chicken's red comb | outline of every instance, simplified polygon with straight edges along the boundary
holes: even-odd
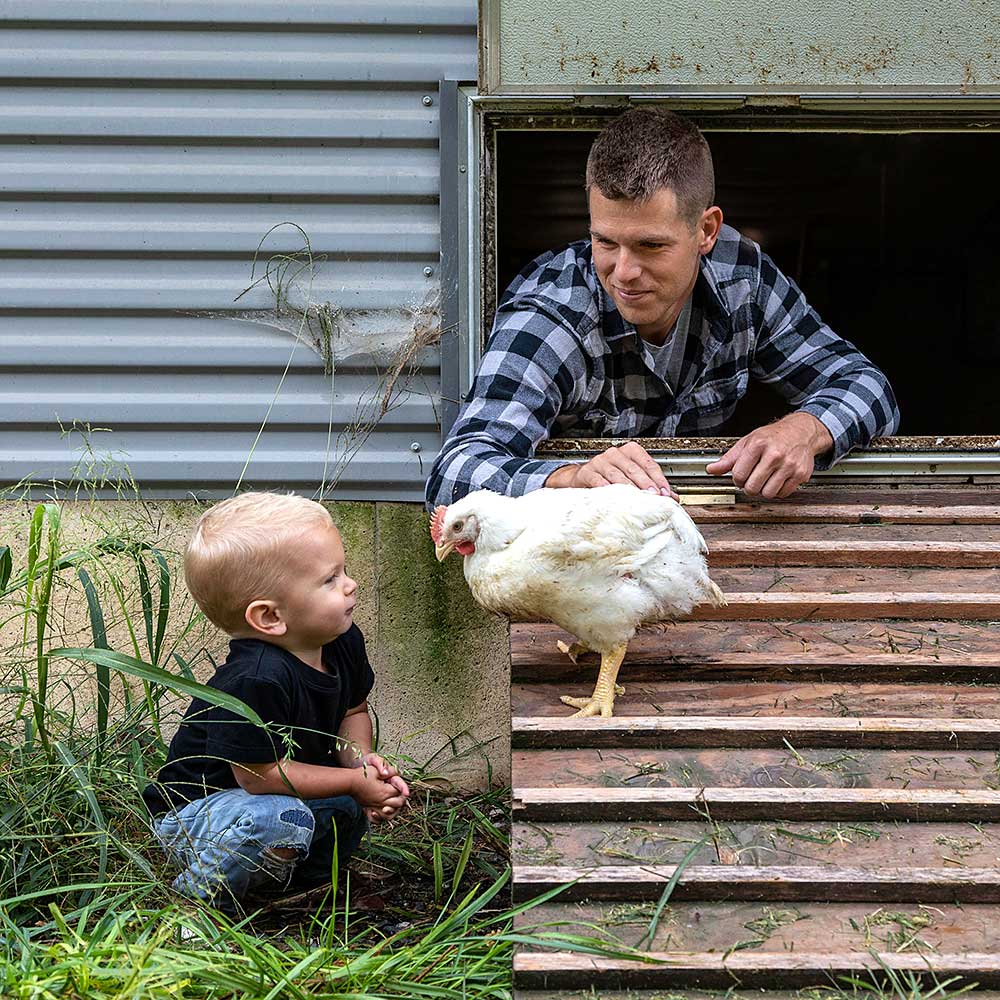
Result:
[[[435,545],[439,544],[441,540],[443,523],[446,513],[447,507],[443,505],[439,505],[434,510],[431,516],[430,523],[430,531],[432,539]]]

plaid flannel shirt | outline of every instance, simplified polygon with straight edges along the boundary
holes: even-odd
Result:
[[[426,490],[428,505],[448,504],[482,487],[514,497],[538,488],[567,461],[533,459],[537,444],[550,437],[685,437],[717,434],[744,394],[751,376],[776,388],[794,409],[814,414],[828,429],[834,442],[832,451],[817,459],[816,468],[826,468],[874,436],[894,433],[900,417],[888,379],[852,344],[833,333],[810,307],[801,291],[756,244],[725,225],[711,253],[702,257],[693,296],[690,332],[675,394],[656,373],[652,354],[631,324],[625,321],[597,279],[589,240],[540,256],[521,272],[500,300],[491,336],[470,392],[431,471]]]

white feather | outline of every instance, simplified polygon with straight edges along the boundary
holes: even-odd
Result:
[[[700,603],[724,604],[722,593],[708,577],[705,542],[692,520],[677,501],[623,484],[593,489],[542,489],[514,499],[487,491],[477,491],[448,507],[443,523],[444,532],[473,515],[478,529],[474,552],[465,557],[465,575],[475,599],[488,609],[521,618],[541,618],[553,621],[600,653],[631,640],[640,624],[684,616]]]

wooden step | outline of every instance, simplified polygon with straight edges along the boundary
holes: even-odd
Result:
[[[881,951],[941,954],[1000,952],[1000,906],[993,904],[947,903],[928,905],[909,903],[682,901],[673,897],[660,909],[657,898],[565,901],[560,896],[526,911],[515,920],[517,933],[530,936],[550,929],[571,935],[595,937],[613,947],[627,947],[658,952],[731,954],[738,951],[807,953],[820,941],[833,953]]]
[[[793,542],[798,541],[829,541],[866,543],[879,542],[903,542],[910,543],[939,542],[972,545],[993,544],[1000,541],[1000,525],[936,524],[843,524],[831,525],[815,522],[790,523],[712,520],[699,522],[698,527],[711,551],[721,541]]]
[[[837,594],[824,591],[790,593],[769,591],[726,593],[727,605],[720,607],[702,605],[696,608],[689,617],[695,621],[737,621],[748,619],[796,618],[827,621],[875,617],[886,617],[911,619],[1000,620],[1000,593],[902,592],[860,592]]]
[[[798,821],[824,820],[862,822],[875,820],[977,822],[1000,820],[1000,790],[856,788],[589,788],[517,787],[513,798],[514,817],[526,821],[558,821],[574,818],[630,820],[683,820],[698,815],[717,821],[775,819]]]
[[[713,570],[725,567],[755,566],[778,567],[812,566],[823,567],[905,567],[994,568],[1000,565],[1000,542],[938,541],[915,539],[906,541],[822,539],[809,540],[769,539],[723,539],[713,540],[710,547],[709,566]]]
[[[620,681],[661,681],[670,676],[716,680],[768,680],[793,679],[935,681],[1000,683],[1000,653],[971,653],[963,655],[923,653],[846,653],[820,654],[718,653],[701,661],[669,659],[670,653],[633,658],[631,649],[619,676]],[[578,679],[591,668],[595,679],[600,660],[596,653],[584,654],[575,665],[557,649],[552,656],[512,667],[514,681],[552,682],[567,677]]]
[[[972,903],[1000,903],[1000,868],[907,868],[881,869],[792,866],[752,866],[744,865],[699,867],[685,866],[669,898],[679,900],[720,900],[775,901],[817,900],[857,902]],[[526,901],[561,886],[560,900],[658,900],[677,871],[676,866],[605,866],[589,869],[562,867],[514,865],[514,893],[516,901]]]
[[[684,620],[704,622],[785,619],[822,621],[855,620],[861,618],[903,618],[911,620],[933,620],[991,621],[1000,620],[1000,592],[906,592],[869,591],[837,593],[826,591],[785,592],[781,591],[745,592],[726,592],[727,605],[719,607],[699,605]]]
[[[738,626],[716,623],[684,621],[674,625],[643,627],[629,645],[621,676],[625,680],[662,680],[670,677],[777,678],[822,676],[832,680],[860,674],[863,681],[891,678],[902,680],[993,681],[1000,667],[1000,628],[990,623],[947,622],[939,620],[919,622],[862,619],[833,622],[782,620],[741,622]],[[571,642],[573,638],[553,624],[512,624],[511,629],[512,680],[550,682],[562,679],[588,677],[599,661],[595,654],[586,654],[576,666],[557,647],[557,641]]]
[[[910,975],[925,983],[941,982],[956,977],[963,983],[975,983],[984,988],[1000,987],[1000,954],[994,952],[944,956],[853,952],[837,954],[821,950],[810,953],[764,954],[742,951],[729,955],[650,952],[637,959],[607,958],[570,953],[521,951],[514,955],[514,984],[520,989],[585,989],[609,987],[616,989],[669,989],[680,987],[725,990],[736,988],[765,990],[825,986],[840,977],[856,976],[861,971],[882,982],[888,975],[885,970]]]
[[[514,748],[606,747],[611,748],[743,747],[747,748],[814,747],[965,750],[1000,749],[1000,719],[857,717],[738,717],[666,716],[658,717],[616,717],[611,719],[560,717],[516,717],[512,719],[512,737]]]
[[[581,815],[570,822],[514,821],[512,855],[517,864],[587,869],[602,865],[678,865],[693,851],[689,863],[704,866],[715,864],[767,866],[792,866],[803,863],[817,867],[904,868],[915,864],[935,868],[996,868],[1000,859],[1000,823],[837,822],[825,818],[813,823],[788,821],[770,817],[754,822],[723,821],[714,817],[711,824],[694,814],[690,819],[676,822],[597,820]]]
[[[981,504],[944,506],[935,504],[830,504],[786,502],[782,503],[740,503],[724,506],[687,507],[697,524],[716,522],[776,523],[787,524],[805,523],[882,525],[891,524],[933,525],[938,524],[973,525],[1000,525],[1000,505],[985,503]]]
[[[554,750],[514,750],[511,757],[515,787],[532,787],[541,775],[559,775],[559,787],[649,788],[660,787],[785,787],[987,789],[1000,788],[1000,778],[995,751],[947,751],[925,752],[890,750],[834,750],[809,748],[755,749],[655,749],[607,751],[595,747]]]
[[[750,593],[789,594],[822,593],[839,596],[861,593],[892,593],[903,595],[927,593],[954,596],[1000,592],[1000,568],[875,567],[853,565],[846,567],[810,566],[794,567],[786,565],[770,566],[741,566],[712,568],[711,576],[729,600]]]

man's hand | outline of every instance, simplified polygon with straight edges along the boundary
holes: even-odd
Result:
[[[796,412],[744,436],[719,459],[705,467],[709,475],[723,475],[731,471],[734,484],[750,495],[759,495],[769,499],[787,497],[811,477],[816,456],[832,448],[834,440],[825,425],[810,413]]]
[[[584,463],[564,466],[552,473],[545,482],[545,487],[556,488],[568,487],[587,488],[599,487],[615,483],[630,483],[641,489],[657,493],[678,500],[678,496],[669,485],[658,464],[637,442],[630,441],[620,447],[612,447]]]

